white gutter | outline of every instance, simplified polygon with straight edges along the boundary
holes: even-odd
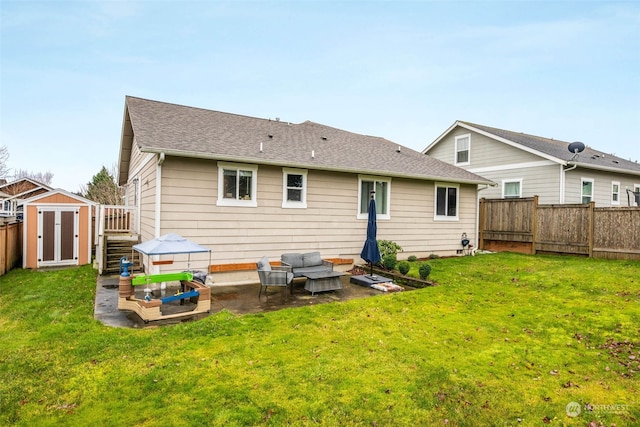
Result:
[[[198,152],[171,150],[141,149],[142,152],[158,153],[178,157],[194,158],[242,163],[251,163],[282,167],[299,168],[304,168],[328,171],[375,175],[383,175],[391,177],[400,178],[417,179],[427,181],[435,181],[459,183],[464,184],[487,185],[498,185],[489,180],[463,179],[450,177],[409,174],[405,174],[391,171],[379,170],[371,170],[343,167],[335,167],[320,165],[312,163],[289,162],[280,160],[269,160],[238,156],[218,155],[209,154]]]
[[[570,161],[566,164],[571,164],[575,166],[579,166],[587,169],[591,169],[609,172],[613,172],[619,174],[625,174],[637,176],[640,176],[640,171],[635,171],[627,169],[624,169],[620,167],[606,166],[594,165],[589,163],[575,162]]]

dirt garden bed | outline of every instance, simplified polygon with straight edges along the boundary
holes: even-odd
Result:
[[[422,288],[430,286],[436,286],[436,282],[429,281],[403,275],[396,271],[392,271],[374,266],[372,271],[376,274],[385,277],[393,279],[394,283],[404,286],[408,286],[414,288]],[[356,266],[347,272],[353,275],[363,275],[370,274],[371,270],[370,266]]]

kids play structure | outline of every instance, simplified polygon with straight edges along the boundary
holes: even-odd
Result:
[[[143,274],[132,276],[129,271],[131,264],[125,258],[121,260],[121,271],[119,283],[119,290],[118,309],[134,311],[145,322],[184,317],[209,312],[211,307],[210,290],[206,285],[203,278],[191,271],[145,275]],[[202,252],[210,252],[210,250],[196,244],[176,234],[171,233],[149,241],[133,246],[134,250],[146,255],[188,254]],[[153,298],[150,284],[173,282],[180,281],[180,289],[175,294],[161,298]],[[191,310],[182,310],[170,313],[168,309],[169,303],[180,301],[180,306],[184,306],[186,302],[195,303],[195,307]],[[136,297],[135,287],[145,285],[143,298]]]

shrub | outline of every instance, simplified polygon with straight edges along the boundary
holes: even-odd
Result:
[[[433,253],[429,255],[429,258],[432,259],[437,259],[440,257],[438,256],[440,255]]]
[[[410,262],[414,262],[417,261],[417,257],[414,255],[410,255],[407,260]]]
[[[383,265],[386,269],[391,270],[395,269],[396,264],[397,262],[397,258],[395,254],[390,254],[383,257],[382,260]]]
[[[419,273],[420,277],[422,280],[426,280],[430,274],[431,270],[431,266],[427,263],[422,263],[419,267]]]
[[[402,261],[398,263],[397,268],[399,272],[403,275],[405,275],[409,272],[410,268],[410,265],[408,261]]]
[[[388,255],[392,255],[397,256],[397,253],[403,251],[402,247],[398,244],[392,241],[384,240],[378,240],[378,245],[381,255],[383,259]]]

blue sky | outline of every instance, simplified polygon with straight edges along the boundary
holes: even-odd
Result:
[[[640,141],[636,129],[640,119],[640,2],[570,1],[234,1],[56,1],[0,0],[0,144],[9,147],[9,168],[54,173],[53,186],[75,192],[104,166],[110,168],[117,163],[125,95],[258,117],[275,118],[296,123],[308,120],[354,132],[379,136],[420,151],[458,119],[568,141],[580,141],[600,150],[640,162]]]

